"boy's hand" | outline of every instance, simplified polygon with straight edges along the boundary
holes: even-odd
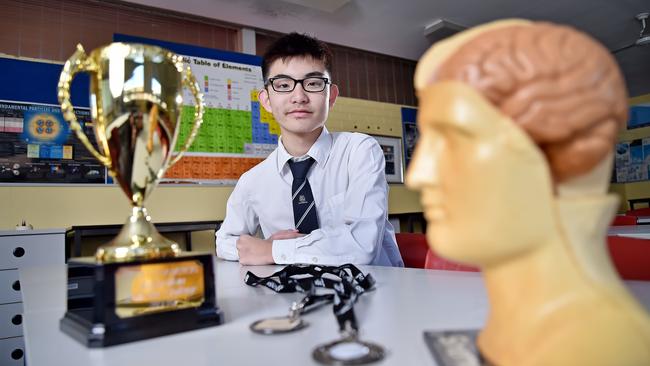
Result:
[[[241,235],[237,241],[236,245],[239,256],[239,262],[244,265],[258,265],[275,264],[272,255],[272,240],[270,239],[266,240],[257,238],[249,235]]]
[[[275,233],[268,238],[268,240],[275,240],[292,239],[300,237],[306,235],[304,234],[299,233],[297,229],[289,229],[287,230],[282,230]]]
[[[273,264],[275,263],[272,256],[272,246],[273,240],[291,239],[306,236],[303,234],[299,233],[297,229],[290,229],[286,230],[282,230],[275,233],[265,240],[250,236],[251,235],[241,235],[236,244],[239,256],[240,263],[244,265],[260,265]]]

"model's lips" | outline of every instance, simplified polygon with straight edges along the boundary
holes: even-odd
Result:
[[[430,222],[435,222],[443,220],[446,218],[446,213],[444,209],[442,207],[438,206],[425,206],[424,209],[424,215],[427,221]]]
[[[432,199],[427,199],[431,197],[422,197],[421,204],[422,204],[425,218],[430,222],[442,220],[446,218],[446,211],[443,206],[438,200]]]

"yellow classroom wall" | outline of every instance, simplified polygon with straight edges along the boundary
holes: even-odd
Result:
[[[118,187],[114,186],[6,186],[0,187],[0,230],[8,230],[24,219],[38,229],[49,228],[63,228],[75,225],[94,225],[123,223],[129,212],[129,205],[126,197]],[[211,186],[162,186],[156,188],[145,204],[155,222],[222,220],[225,215],[225,206],[233,187]],[[332,110],[327,125],[331,131],[355,131],[380,135],[402,137],[400,105],[340,97]],[[403,184],[390,184],[389,213],[396,214],[422,211],[418,194],[405,188]]]
[[[129,209],[127,198],[116,186],[2,186],[0,190],[0,230],[11,229],[22,220],[26,220],[37,228],[61,228],[76,225],[120,224],[126,217]],[[225,215],[225,205],[233,187],[209,186],[163,186],[158,186],[147,202],[148,210],[156,222],[222,220]],[[340,97],[332,110],[327,125],[331,131],[355,131],[387,136],[402,137],[400,105]],[[389,213],[396,214],[422,211],[418,194],[409,190],[402,184],[390,184]],[[610,189],[621,196],[620,212],[628,209],[627,199],[650,197],[650,181],[620,184],[612,184]],[[650,136],[650,127],[622,131],[619,135],[619,141],[626,141]],[[650,94],[629,99],[631,105],[650,102]]]
[[[624,212],[630,209],[628,201],[629,199],[650,198],[650,181],[645,181],[626,183],[615,183],[610,185],[610,191],[618,194],[621,198],[621,202],[619,208],[619,212]],[[648,127],[639,128],[621,131],[618,136],[618,141],[628,141],[636,139],[640,139],[650,137],[650,126]],[[643,103],[650,103],[650,93],[636,97],[630,98],[629,105],[635,105]]]

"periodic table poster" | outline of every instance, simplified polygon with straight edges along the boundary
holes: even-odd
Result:
[[[263,86],[261,66],[262,59],[257,56],[242,54],[116,34],[114,41],[154,44],[168,49],[182,56],[185,64],[191,67],[204,96],[205,109],[202,126],[193,144],[183,158],[168,171],[163,182],[190,183],[234,184],[242,174],[263,160],[276,148],[280,131],[279,126],[271,114],[261,107],[256,95]],[[194,110],[193,103],[194,99],[189,90],[185,89],[182,121],[176,150],[180,149],[192,129]]]

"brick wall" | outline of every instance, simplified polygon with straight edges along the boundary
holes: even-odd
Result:
[[[64,61],[73,53],[77,43],[81,43],[87,51],[111,42],[114,33],[118,33],[233,51],[239,50],[238,31],[236,27],[191,18],[172,13],[167,14],[163,11],[155,11],[141,7],[109,2],[69,0],[0,0],[0,11],[3,15],[0,24],[0,52],[16,56]]]

